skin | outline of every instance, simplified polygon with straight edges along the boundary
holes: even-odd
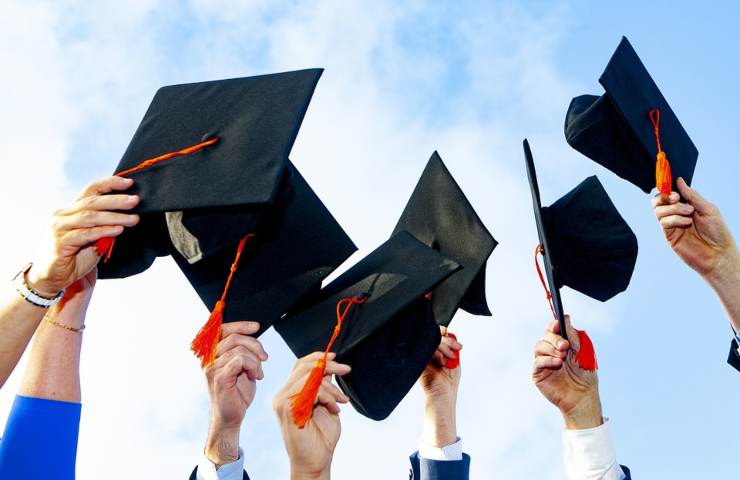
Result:
[[[652,201],[655,213],[669,245],[680,258],[706,281],[716,293],[723,305],[735,332],[740,331],[740,253],[731,233],[718,208],[704,198],[695,190],[688,186],[680,177],[677,182],[678,192],[672,192],[668,198],[655,197]]]
[[[454,369],[444,368],[445,360],[455,358],[455,352],[459,352],[463,345],[451,337],[446,336],[446,327],[441,327],[443,337],[434,357],[420,377],[420,383],[424,396],[424,420],[422,440],[425,444],[436,447],[444,447],[457,442],[458,438],[456,427],[456,403],[458,390],[461,377],[461,365]]]
[[[35,260],[32,268],[26,273],[26,282],[33,289],[47,298],[55,297],[62,289],[70,287],[73,283],[89,274],[96,266],[99,258],[92,244],[101,238],[119,236],[124,228],[138,224],[138,215],[115,212],[129,210],[139,203],[139,197],[113,193],[129,189],[134,181],[117,177],[109,177],[90,183],[80,194],[71,206],[54,213],[49,236],[44,254]],[[47,310],[33,305],[21,298],[11,285],[6,283],[3,300],[0,304],[0,387],[4,384],[19,360]]]
[[[222,325],[222,338],[217,347],[217,356],[213,365],[204,369],[211,405],[211,415],[208,434],[204,451],[207,458],[217,467],[239,460],[239,432],[247,410],[254,400],[256,391],[256,382],[264,378],[262,363],[269,359],[260,342],[251,336],[259,330],[259,324],[255,322],[233,322]]]
[[[329,354],[324,377],[315,403],[311,420],[301,429],[296,426],[291,415],[291,398],[300,392],[316,362],[323,357],[323,352],[315,352],[298,360],[285,385],[273,399],[273,407],[278,419],[286,449],[290,460],[291,480],[330,480],[330,472],[334,451],[340,437],[341,429],[339,415],[340,411],[339,404],[346,404],[349,400],[331,381],[332,375],[347,375],[351,370],[350,366],[334,362],[335,353]]]
[[[535,386],[539,389],[543,396],[559,409],[562,415],[567,429],[576,430],[595,428],[603,423],[602,410],[599,396],[597,372],[580,369],[573,358],[580,348],[579,337],[571,325],[570,316],[565,315],[569,341],[559,336],[559,325],[557,321],[553,321],[548,325],[542,338],[536,344],[534,350],[534,363],[532,376]]]
[[[26,369],[19,392],[20,395],[37,398],[79,403],[81,399],[79,368],[83,335],[43,321],[36,333]],[[86,313],[96,282],[96,270],[94,269],[70,287],[68,296],[48,312],[47,317],[60,324],[79,329],[84,325]]]

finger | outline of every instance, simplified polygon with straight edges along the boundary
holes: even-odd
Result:
[[[95,242],[101,238],[108,237],[115,237],[119,235],[123,232],[124,227],[118,225],[114,226],[101,226],[85,229],[78,229],[70,231],[62,236],[60,243],[60,247],[70,246],[69,247],[81,248]]]
[[[316,404],[325,407],[331,413],[336,414],[340,413],[341,410],[337,403],[337,402],[333,395],[327,391],[323,384],[322,385],[319,390],[317,397]]]
[[[254,356],[247,354],[241,354],[234,357],[221,369],[217,372],[215,378],[217,384],[222,386],[227,385],[231,385],[235,382],[237,377],[245,372],[250,380],[261,380],[264,376],[261,367],[261,363]]]
[[[560,335],[550,332],[546,332],[540,340],[540,342],[544,342],[549,344],[557,351],[567,351],[569,346],[568,341],[564,339]]]
[[[349,403],[349,398],[345,395],[342,392],[338,387],[331,382],[331,377],[325,377],[322,382],[322,386],[329,394],[333,396],[335,400],[339,403]]]
[[[71,214],[87,210],[104,211],[109,211],[130,210],[140,203],[140,197],[136,195],[112,194],[111,195],[89,196],[78,200],[69,208],[61,211],[64,214]]]
[[[654,208],[664,205],[668,205],[678,203],[680,200],[680,195],[676,192],[672,192],[666,199],[660,193],[652,198],[652,204]]]
[[[461,350],[463,346],[462,345],[452,334],[448,334],[448,335],[442,338],[442,343],[446,344],[447,346],[453,350],[457,351]]]
[[[558,321],[557,320],[553,320],[548,323],[548,324],[545,330],[545,334],[549,333],[553,333],[558,334],[560,333],[559,325],[560,326]]]
[[[261,363],[262,361],[256,354],[244,346],[242,345],[237,345],[230,349],[225,351],[220,355],[216,359],[213,366],[216,369],[220,368],[226,365],[230,360],[236,356],[241,355],[247,355],[254,358],[256,360]]]
[[[669,215],[671,216],[664,217],[660,219],[660,224],[663,229],[682,228],[687,228],[693,225],[693,218],[679,215]]]
[[[655,215],[658,220],[671,215],[675,215],[690,216],[694,213],[694,207],[688,204],[682,203],[675,203],[675,204],[659,206],[655,208]]]
[[[695,190],[688,185],[683,178],[679,177],[677,181],[678,190],[683,198],[694,207],[696,211],[702,214],[709,213],[713,206],[710,202],[705,199]]]
[[[438,351],[442,353],[445,357],[450,358],[455,358],[455,352],[450,346],[443,342],[438,346]]]
[[[438,350],[434,353],[432,360],[432,364],[438,367],[442,367],[445,365],[446,361],[446,357]]]
[[[328,361],[326,367],[325,371],[325,375],[331,375],[342,376],[347,374],[351,372],[351,368],[349,365],[343,364],[333,361]]]
[[[535,357],[534,364],[534,373],[537,374],[545,370],[557,370],[563,367],[564,361],[563,359],[557,357],[545,356]]]
[[[540,340],[535,345],[535,349],[534,351],[535,357],[545,356],[549,356],[556,357],[563,359],[567,356],[567,349],[560,349],[556,347],[550,343],[546,341]]]
[[[302,377],[307,376],[311,370],[317,366],[317,362],[325,357],[323,352],[315,352],[301,358],[297,361],[287,383],[292,383],[297,381]],[[327,357],[327,362],[330,362],[336,355],[331,351]]]
[[[112,176],[96,180],[90,183],[83,189],[78,198],[82,198],[94,195],[103,195],[115,191],[119,191],[129,189],[133,184],[133,179],[115,176]]]
[[[238,346],[241,346],[252,353],[260,359],[260,361],[267,361],[268,356],[260,342],[256,339],[249,336],[238,334],[231,334],[220,341],[217,347],[216,355],[218,356],[229,350],[230,350]]]
[[[259,331],[260,325],[258,322],[248,321],[237,321],[233,322],[225,323],[222,326],[222,339],[232,334],[249,335],[253,334]]]
[[[61,217],[54,225],[55,230],[61,233],[76,229],[85,228],[90,228],[100,226],[106,226],[119,225],[125,227],[130,227],[136,225],[139,221],[139,216],[112,212],[102,211],[85,210],[72,215]]]
[[[442,337],[448,336],[447,335],[448,331],[446,326],[440,326],[440,332]]]

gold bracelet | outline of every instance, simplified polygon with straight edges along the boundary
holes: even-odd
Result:
[[[53,325],[64,329],[73,332],[77,333],[82,334],[85,328],[85,327],[84,323],[81,327],[77,328],[71,327],[67,325],[65,325],[55,321],[47,316],[44,316],[43,319],[46,322]]]

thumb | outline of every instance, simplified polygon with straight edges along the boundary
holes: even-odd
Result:
[[[680,177],[677,181],[677,186],[680,194],[689,204],[693,206],[698,213],[708,213],[712,205],[695,190],[688,185],[683,178]]]

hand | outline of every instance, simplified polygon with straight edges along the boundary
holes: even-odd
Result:
[[[458,438],[456,430],[456,402],[458,389],[461,376],[461,365],[454,369],[444,367],[447,359],[454,359],[462,348],[462,344],[447,334],[446,327],[440,327],[443,335],[439,346],[432,360],[427,366],[420,378],[420,382],[425,400],[425,409],[424,428],[422,438],[424,443],[436,447],[442,447],[450,445],[456,442]]]
[[[259,329],[259,324],[255,322],[231,322],[222,325],[222,338],[217,347],[217,356],[214,364],[204,369],[211,403],[211,418],[208,437],[205,450],[206,457],[217,466],[235,461],[239,458],[238,449],[239,431],[247,410],[254,399],[256,391],[256,381],[264,378],[261,364],[269,358],[259,341],[249,335],[256,333]]]
[[[340,410],[338,403],[348,403],[348,399],[331,381],[331,375],[345,375],[351,371],[350,366],[334,362],[335,353],[329,353],[324,377],[314,407],[312,419],[301,429],[294,423],[291,413],[291,398],[300,392],[316,362],[323,357],[323,352],[316,352],[298,360],[286,384],[273,400],[273,406],[279,421],[283,437],[291,464],[291,476],[292,480],[305,479],[328,479],[334,451],[340,437],[341,429],[339,416]]]
[[[669,245],[684,262],[704,277],[720,273],[729,268],[736,268],[740,261],[740,256],[732,236],[717,207],[706,200],[697,192],[687,185],[681,177],[677,182],[678,190],[687,203],[680,202],[679,193],[673,191],[665,202],[659,195],[652,200],[656,216],[660,222]]]
[[[596,372],[582,369],[575,363],[574,353],[579,351],[580,347],[578,333],[571,327],[570,316],[565,315],[569,341],[562,338],[559,334],[560,330],[558,322],[554,321],[549,324],[542,339],[535,345],[535,357],[532,377],[535,384],[542,394],[561,411],[568,429],[584,429],[597,427],[603,423],[598,387],[598,378]]]
[[[138,224],[139,215],[120,213],[115,211],[130,210],[138,204],[140,197],[121,194],[107,194],[128,189],[133,184],[133,180],[114,176],[93,182],[84,189],[70,208],[59,210],[54,213],[51,236],[51,244],[46,253],[46,257],[35,263],[27,275],[29,285],[43,295],[51,297],[87,274],[97,265],[99,258],[93,244],[101,238],[119,236],[124,228]]]

